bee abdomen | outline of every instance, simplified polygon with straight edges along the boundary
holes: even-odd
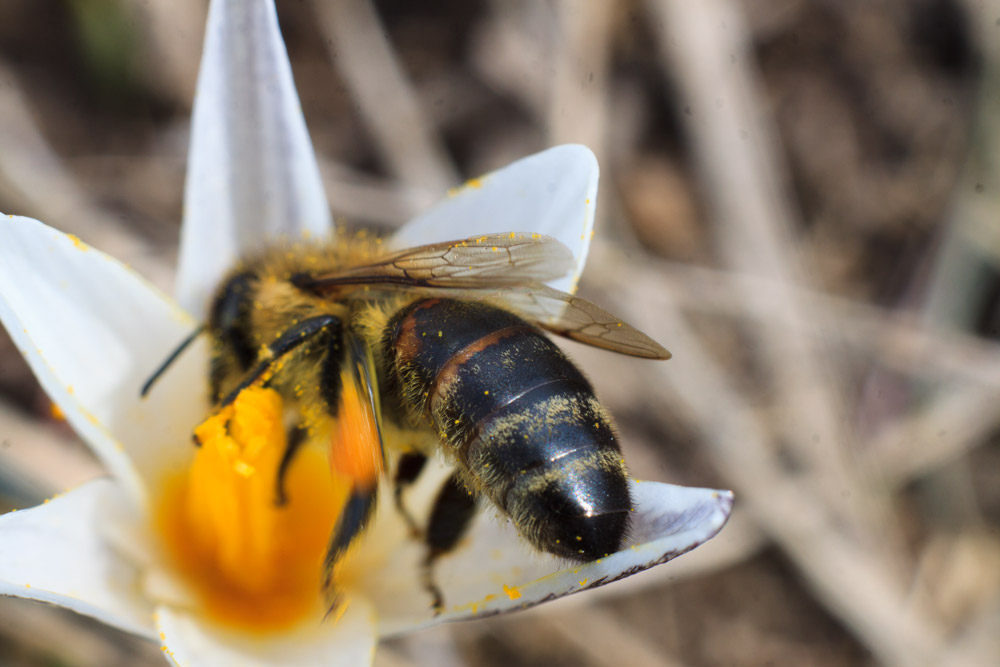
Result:
[[[469,444],[466,455],[469,468],[478,471],[484,477],[497,505],[508,513],[525,536],[541,549],[577,560],[593,560],[618,550],[625,538],[631,506],[624,463],[608,417],[591,392],[573,389],[561,382],[541,386],[487,417]]]
[[[551,340],[513,314],[477,301],[425,300],[412,305],[397,318],[392,339],[397,369],[412,411],[427,416],[458,461],[493,503],[512,518],[522,535],[542,550],[578,560],[590,560],[618,550],[624,540],[631,506],[624,463],[608,417],[595,398],[590,383]]]

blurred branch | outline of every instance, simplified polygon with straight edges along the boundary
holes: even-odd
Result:
[[[552,63],[554,74],[548,108],[547,123],[550,144],[581,143],[590,147],[602,162],[605,154],[605,123],[607,111],[607,75],[611,35],[611,25],[616,7],[615,2],[581,3],[572,0],[558,0],[556,7],[558,26],[554,36],[556,47]]]
[[[969,152],[943,232],[943,237],[928,284],[922,315],[928,322],[960,329],[973,327],[986,290],[992,282],[985,277],[1000,270],[1000,233],[996,222],[1000,213],[1000,128],[996,121],[1000,111],[1000,49],[996,43],[996,21],[1000,11],[1000,3],[995,0],[964,2],[984,56]]]
[[[140,45],[143,69],[147,70],[143,79],[172,101],[185,109],[191,109],[198,72],[207,13],[207,3],[203,0],[126,0],[127,7],[141,35]]]
[[[803,334],[850,346],[890,368],[917,377],[940,379],[942,374],[947,378],[961,379],[990,387],[1000,387],[1000,345],[971,335],[951,330],[933,329],[914,320],[913,316],[862,303],[803,289],[798,293],[808,316],[801,324]],[[744,308],[741,293],[748,289],[769,296],[775,288],[771,281],[757,277],[662,261],[650,266],[649,271],[659,280],[685,288],[676,292],[678,306],[684,310],[738,318],[754,318]],[[596,262],[613,261],[605,248],[595,247],[592,252]]]
[[[3,446],[0,450],[0,468],[6,473],[13,473],[40,495],[39,500],[75,487],[88,480],[105,475],[104,469],[86,450],[79,446],[75,436],[58,434],[55,428],[46,428],[36,420],[23,415],[9,406],[0,403],[0,422],[3,426],[0,436]]]
[[[920,406],[891,423],[864,444],[856,468],[875,485],[902,484],[958,456],[981,443],[1000,426],[1000,411],[995,410],[1000,394],[1000,344],[955,331],[931,330],[915,321],[911,316],[816,292],[799,289],[799,297],[808,314],[801,334],[853,347],[860,356],[914,378],[933,379],[939,386],[922,398]],[[676,304],[682,311],[731,318],[754,318],[744,308],[737,285],[769,295],[773,284],[766,279],[662,261],[645,265],[643,282],[672,286]],[[589,261],[596,274],[610,275],[621,268],[615,250],[605,246],[594,246]],[[615,396],[627,392],[621,403],[638,400],[642,392],[632,385],[615,386]],[[596,354],[584,365],[590,369],[602,368],[602,355]],[[676,344],[668,337],[664,342],[671,348]]]
[[[738,505],[749,510],[761,527],[786,552],[826,606],[841,619],[884,663],[892,665],[944,665],[945,638],[937,624],[909,609],[900,571],[889,570],[881,559],[843,534],[841,522],[815,494],[812,480],[784,468],[775,456],[767,429],[678,312],[673,286],[654,281],[631,259],[605,264],[609,290],[629,290],[636,300],[623,305],[624,315],[642,329],[667,332],[675,358],[666,364],[640,365],[647,389],[643,409],[653,411],[664,405],[672,405],[700,436],[720,471],[735,485]]]
[[[376,652],[373,667],[411,667],[415,664],[405,657],[399,651],[394,649],[389,643],[383,642]]]
[[[133,637],[62,609],[45,605],[39,602],[0,597],[0,634],[36,654],[40,662],[31,664],[70,665],[77,667],[137,667],[163,664],[163,656],[158,646],[144,639]]]
[[[529,28],[551,33],[555,30],[544,18],[548,5],[544,3],[509,0],[494,0],[490,5],[490,19],[481,25],[473,43],[471,64],[486,82],[509,95],[526,107],[536,119],[546,118],[551,92],[551,76],[544,64],[551,60],[549,40],[534,38]]]
[[[370,0],[314,0],[314,6],[322,30],[326,35],[331,57],[358,103],[361,117],[368,125],[383,160],[393,174],[407,184],[424,187],[440,193],[459,183],[459,178],[433,126],[420,107],[418,97],[399,64]]]
[[[339,163],[321,158],[319,163],[322,178],[334,212],[351,220],[363,221],[396,227],[431,206],[441,196],[439,192],[378,178]]]
[[[929,403],[920,409],[905,415],[887,427],[870,444],[868,461],[862,468],[872,471],[881,482],[900,485],[920,475],[926,474],[959,457],[986,440],[1000,428],[1000,412],[996,409],[1000,401],[1000,390],[991,388],[949,386],[938,391]]]
[[[87,195],[47,142],[34,122],[13,72],[0,61],[0,79],[6,83],[0,87],[0,170],[0,191],[22,203],[24,211],[2,211],[7,214],[20,213],[35,216],[63,232],[75,234],[89,244],[135,267],[149,280],[162,289],[170,289],[174,270],[150,244],[121,224],[108,224],[115,221],[115,216],[99,208]]]
[[[804,576],[818,592],[822,601],[835,613],[888,665],[935,664],[932,656],[940,655],[942,639],[938,630],[928,620],[912,618],[906,611],[904,592],[895,583],[898,574],[884,569],[880,561],[840,533],[839,522],[814,494],[812,482],[789,475],[778,466],[764,428],[679,316],[659,286],[660,299],[648,294],[647,308],[657,308],[662,328],[671,332],[673,344],[680,351],[670,364],[651,367],[647,372],[651,403],[669,402],[687,410],[692,427],[701,434],[719,468],[736,486],[739,499],[772,538],[787,552]],[[631,315],[641,322],[638,311]]]
[[[575,648],[596,667],[619,667],[624,664],[633,667],[673,667],[680,664],[661,648],[653,644],[610,612],[597,608],[582,608],[566,613],[539,614],[531,621],[542,631]],[[601,641],[594,641],[599,636]]]
[[[385,667],[404,667],[404,665],[433,665],[441,667],[461,667],[466,663],[460,655],[454,635],[459,627],[464,629],[475,626],[460,626],[447,624],[422,629],[412,633],[390,639],[387,643],[391,652],[391,657]],[[380,647],[376,654],[376,666],[382,662],[379,657],[384,650]]]
[[[785,174],[773,130],[765,120],[741,9],[729,0],[710,0],[693,4],[679,0],[650,0],[647,4],[658,28],[663,61],[679,86],[683,105],[692,110],[686,115],[715,227],[715,238],[725,262],[732,270],[773,280],[773,289],[767,294],[754,290],[742,290],[739,295],[746,310],[754,314],[754,327],[748,330],[762,359],[762,367],[773,376],[783,439],[802,459],[828,505],[863,532],[865,542],[895,547],[889,504],[865,485],[852,464],[852,432],[844,427],[844,405],[835,390],[840,384],[833,367],[824,360],[824,342],[799,335],[808,314],[792,285],[807,285],[791,242],[794,217],[784,191]]]
[[[978,659],[982,665],[991,664],[1000,653],[1000,604],[994,603],[990,607],[969,622],[956,642],[949,660],[963,660],[972,665]]]
[[[958,456],[981,443],[1000,426],[1000,411],[995,410],[1000,393],[1000,345],[956,331],[930,330],[907,315],[802,289],[799,295],[809,315],[802,334],[850,345],[868,359],[914,378],[932,379],[939,385],[922,400],[922,405],[886,427],[862,448],[864,453],[855,465],[876,484],[901,484]],[[687,311],[741,318],[753,317],[743,309],[735,283],[767,295],[773,289],[769,280],[662,262],[648,269],[655,281],[684,288],[676,290],[679,307]],[[599,265],[610,260],[607,249],[596,248],[592,260]],[[942,379],[975,383],[971,386],[941,385]]]

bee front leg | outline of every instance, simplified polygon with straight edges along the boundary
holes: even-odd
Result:
[[[266,381],[282,359],[305,344],[315,340],[318,336],[329,335],[331,340],[338,341],[341,336],[341,320],[333,315],[320,315],[300,321],[283,332],[279,338],[264,348],[259,362],[244,378],[220,403],[220,407],[224,407],[232,403],[241,391],[259,382]]]
[[[341,375],[341,336],[331,334],[326,342],[326,349],[320,372],[319,387],[321,397],[326,404],[327,410],[332,416],[336,416],[343,387]],[[279,466],[278,474],[276,480],[276,489],[275,504],[279,506],[286,504],[288,500],[285,485],[285,480],[295,455],[307,438],[309,429],[300,423],[294,427],[289,434],[288,443]],[[339,326],[336,331],[339,335]]]

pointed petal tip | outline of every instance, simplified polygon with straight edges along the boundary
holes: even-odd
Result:
[[[177,294],[182,305],[198,315],[205,312],[213,289],[236,261],[283,237],[295,240],[306,233],[321,239],[332,230],[330,211],[314,150],[309,137],[274,5],[271,1],[216,0],[211,3],[193,110],[188,169],[185,188]]]
[[[560,151],[572,156],[582,164],[586,164],[591,168],[599,171],[599,164],[596,155],[587,145],[580,143],[569,143],[555,146],[541,153],[552,151]]]
[[[723,529],[730,519],[735,503],[735,493],[730,490],[717,490],[715,493],[715,499],[717,506],[716,511],[714,515],[717,526],[715,530],[706,540],[715,537]]]
[[[482,514],[477,517],[459,548],[435,561],[434,582],[444,601],[444,612],[435,616],[426,590],[417,583],[410,591],[408,581],[424,581],[420,576],[423,550],[418,545],[403,544],[398,550],[392,576],[376,583],[370,594],[379,609],[382,634],[395,634],[438,622],[468,619],[524,609],[571,594],[603,586],[667,562],[702,545],[720,532],[730,517],[735,495],[727,490],[684,487],[654,482],[633,482],[632,487],[635,510],[630,538],[619,552],[585,563],[572,563],[534,550],[518,534],[510,522]],[[413,551],[409,560],[402,557],[407,550]],[[415,572],[408,576],[403,572],[413,567]]]
[[[722,510],[726,515],[727,517],[730,515],[735,502],[735,493],[730,490],[721,490],[717,492],[719,496],[720,506]]]

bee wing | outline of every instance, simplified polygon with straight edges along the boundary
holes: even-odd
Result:
[[[402,251],[370,264],[321,275],[301,277],[294,280],[297,286],[321,293],[350,285],[388,285],[437,288],[484,289],[547,281],[564,276],[573,266],[573,253],[557,239],[539,234],[509,232],[501,234],[489,234],[462,240],[428,245]]]
[[[665,360],[671,357],[669,351],[645,334],[589,301],[540,284],[535,284],[525,287],[499,290],[497,294],[504,302],[517,312],[546,330],[585,344],[635,357]]]

